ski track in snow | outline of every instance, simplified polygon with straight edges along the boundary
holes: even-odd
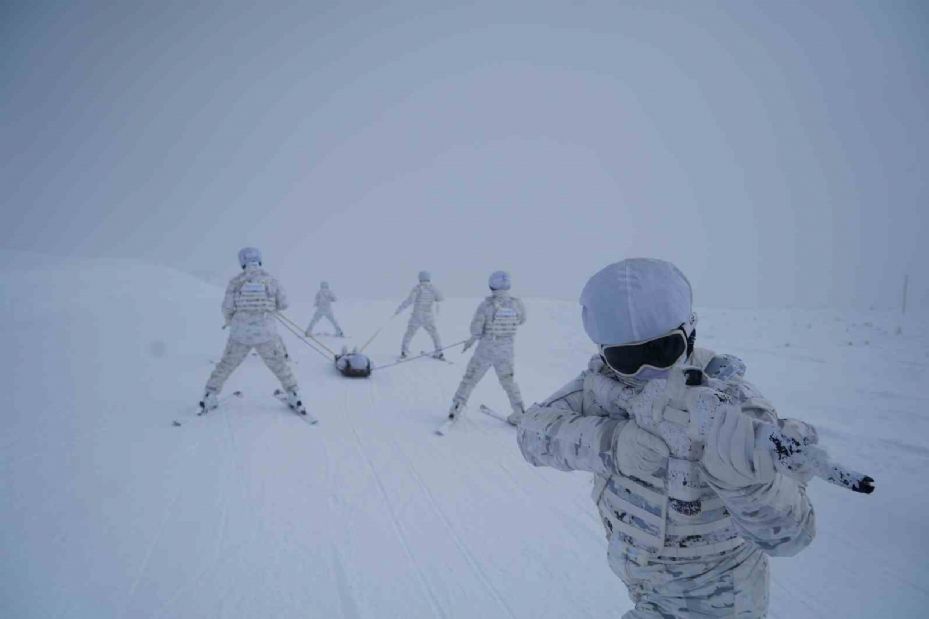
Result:
[[[494,585],[456,532],[456,528],[450,521],[404,451],[394,440],[389,439],[394,449],[404,460],[412,478],[428,500],[436,516],[445,524],[446,530],[453,540],[459,551],[486,588],[509,617],[515,616],[504,598]],[[377,386],[373,383],[368,387],[369,394],[370,408],[374,410],[376,403],[375,394]]]
[[[422,590],[431,607],[437,616],[447,617],[446,613],[438,601],[435,594],[424,575],[415,554],[411,548],[409,540],[409,534],[398,517],[393,504],[385,487],[383,480],[369,454],[365,444],[359,435],[356,427],[350,417],[348,402],[351,393],[346,390],[345,395],[346,402],[345,411],[350,430],[355,440],[355,445],[359,454],[366,464],[377,485],[382,501],[398,539],[401,544],[408,559],[414,570]]]
[[[244,396],[175,429],[169,422],[194,406],[210,368],[202,361],[221,350],[226,334],[215,327],[222,291],[165,269],[116,261],[99,273],[82,265],[79,289],[68,290],[70,266],[10,278],[10,291],[40,313],[0,306],[0,329],[20,357],[3,368],[6,429],[0,452],[0,615],[19,618],[302,617],[488,617],[519,618],[619,616],[631,606],[624,588],[606,565],[606,539],[590,496],[590,475],[532,467],[520,459],[514,429],[478,412],[481,402],[505,411],[507,400],[492,372],[476,388],[468,410],[446,437],[434,436],[469,357],[450,350],[455,365],[419,360],[377,372],[366,380],[347,380],[283,331],[308,408],[320,421],[310,426],[270,395],[277,383],[257,357],[249,356],[224,390],[243,389]],[[922,490],[929,448],[926,385],[928,339],[917,320],[903,326],[907,337],[894,336],[896,319],[880,313],[700,311],[703,345],[745,357],[751,379],[786,415],[808,420],[820,428],[821,443],[849,466],[874,475],[878,490],[870,497],[855,496],[816,480],[808,486],[819,520],[817,540],[797,557],[771,560],[771,618],[923,616],[929,604],[923,521],[929,502]],[[517,337],[517,379],[529,403],[545,398],[583,370],[591,349],[581,331],[574,303],[529,299],[530,320]],[[337,315],[363,343],[396,302],[338,303]],[[466,328],[478,299],[447,301],[438,325],[446,341],[456,341]],[[396,354],[405,323],[390,322],[368,351],[376,363]],[[155,358],[138,334],[156,333],[165,344]],[[298,322],[312,313],[311,303],[296,303],[290,313]],[[171,295],[145,287],[157,275]],[[79,294],[86,304],[75,308],[66,301]],[[121,290],[112,289],[113,273],[120,273]],[[420,331],[414,347],[429,339]]]
[[[354,596],[351,590],[350,584],[341,561],[338,550],[333,546],[331,552],[333,571],[336,576],[337,589],[339,594],[341,616],[345,619],[358,619],[362,616],[355,602]]]

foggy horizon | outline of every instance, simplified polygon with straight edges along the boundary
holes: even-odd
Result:
[[[261,247],[266,264],[294,297],[308,297],[324,279],[343,297],[402,299],[424,268],[447,296],[481,296],[491,270],[508,269],[517,295],[575,299],[587,277],[604,265],[626,257],[650,256],[673,260],[691,280],[698,307],[899,307],[904,275],[910,276],[910,309],[925,312],[929,302],[927,231],[929,183],[920,168],[929,157],[929,9],[917,2],[888,5],[826,1],[803,6],[768,3],[531,3],[503,6],[482,2],[448,8],[417,2],[349,7],[334,3],[205,4],[5,3],[0,6],[0,31],[6,53],[0,56],[0,181],[4,188],[0,248],[64,256],[132,258],[170,266],[216,281],[236,274],[236,251],[245,244]]]

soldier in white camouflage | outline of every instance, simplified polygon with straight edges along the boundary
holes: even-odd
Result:
[[[519,388],[515,381],[514,354],[514,339],[518,327],[526,322],[526,310],[521,300],[510,295],[511,281],[509,274],[503,271],[497,271],[490,275],[488,283],[492,293],[479,306],[470,325],[471,338],[464,344],[463,351],[467,350],[477,341],[477,346],[454,397],[449,413],[450,418],[456,416],[466,404],[473,390],[491,366],[495,369],[498,378],[509,399],[512,411],[507,420],[515,426],[525,409]]]
[[[581,296],[584,328],[600,350],[583,373],[544,402],[528,409],[519,425],[518,442],[524,458],[534,465],[591,472],[595,477],[593,494],[608,541],[608,564],[626,585],[635,606],[624,619],[708,617],[765,617],[768,605],[768,556],[791,556],[806,547],[815,535],[814,511],[806,493],[803,471],[788,477],[775,467],[765,439],[758,435],[759,420],[775,424],[809,442],[815,442],[815,430],[796,420],[779,420],[773,407],[742,376],[745,366],[736,358],[694,347],[695,327],[690,284],[676,267],[660,260],[631,259],[608,266],[590,278]],[[670,451],[667,443],[638,424],[632,408],[651,382],[665,380],[684,364],[701,368],[724,386],[725,397],[736,404],[705,433],[697,462],[700,479],[688,502],[671,497]]]
[[[284,290],[276,279],[263,269],[260,250],[253,248],[243,248],[238,255],[242,272],[231,280],[227,287],[222,307],[223,315],[230,332],[227,344],[222,357],[209,378],[200,405],[203,410],[214,409],[218,404],[218,396],[226,380],[254,348],[268,367],[280,381],[290,403],[295,406],[302,406],[297,382],[288,364],[286,350],[275,329],[274,314],[287,308],[288,304]]]
[[[443,296],[432,283],[430,273],[426,271],[421,271],[418,276],[419,284],[413,288],[408,296],[395,311],[396,316],[412,304],[413,308],[407,329],[403,337],[401,349],[401,358],[409,356],[409,346],[415,334],[420,328],[424,328],[432,338],[434,346],[433,356],[439,359],[444,359],[440,337],[435,322],[434,308],[443,300]]]
[[[336,302],[337,298],[331,290],[328,282],[324,281],[320,283],[320,288],[315,297],[314,303],[316,310],[305,332],[306,337],[312,336],[314,327],[322,318],[326,318],[332,325],[335,331],[336,336],[341,337],[344,335],[342,330],[336,319],[332,310],[332,303]]]

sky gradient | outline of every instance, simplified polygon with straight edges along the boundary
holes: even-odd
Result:
[[[929,307],[929,179],[929,8],[919,2],[585,2],[463,3],[0,2],[0,164],[1,247],[65,255],[130,257],[171,265],[217,281],[236,273],[235,253],[244,244],[262,248],[266,265],[296,297],[310,294],[324,278],[343,296],[401,299],[423,268],[449,296],[482,295],[490,270],[509,269],[518,294],[576,298],[587,276],[609,262],[632,256],[658,256],[677,263],[693,281],[697,303],[706,306],[899,306],[903,275],[911,274],[911,308]]]

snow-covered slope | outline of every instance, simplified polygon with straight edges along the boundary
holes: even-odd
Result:
[[[513,429],[473,411],[480,402],[505,410],[505,396],[490,374],[474,393],[470,416],[446,438],[434,436],[467,359],[451,353],[456,366],[423,359],[376,372],[370,380],[345,380],[324,360],[285,333],[307,403],[322,422],[310,428],[269,396],[276,382],[258,359],[251,356],[226,386],[246,393],[214,414],[177,428],[170,421],[193,412],[203,384],[225,341],[219,309],[223,290],[169,269],[122,261],[87,261],[69,265],[6,253],[0,280],[0,339],[3,345],[0,467],[0,616],[21,618],[196,617],[617,617],[630,606],[625,590],[606,565],[603,533],[588,495],[589,476],[532,468],[518,454]],[[874,313],[705,311],[699,329],[702,345],[743,356],[753,380],[786,414],[811,421],[836,457],[875,476],[879,486],[874,496],[858,496],[814,480],[811,489],[820,531],[814,544],[797,558],[773,560],[771,617],[922,617],[929,606],[925,472],[929,466],[929,395],[929,339],[914,321],[898,336],[895,316]],[[529,322],[518,337],[517,377],[528,401],[542,399],[582,369],[590,352],[573,303],[529,299]],[[339,302],[335,311],[354,342],[361,343],[390,315],[404,291],[383,302]],[[447,343],[463,338],[477,299],[452,299],[444,305],[438,324]],[[389,362],[398,350],[404,320],[397,317],[368,349],[376,362]],[[310,302],[299,302],[288,314],[302,324],[312,315]],[[285,283],[294,298],[312,295]],[[415,351],[429,340],[424,333],[414,343]]]

